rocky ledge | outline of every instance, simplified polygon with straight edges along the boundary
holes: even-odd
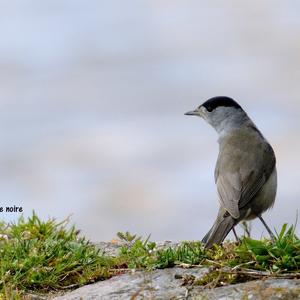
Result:
[[[51,299],[60,300],[83,300],[130,299],[134,300],[142,299],[220,299],[300,299],[300,280],[290,279],[273,279],[257,280],[244,283],[209,289],[204,289],[200,286],[190,285],[186,282],[186,278],[193,277],[200,278],[207,273],[208,269],[203,267],[188,268],[178,267],[174,268],[150,271],[131,271],[108,280],[85,286],[59,296],[51,297]],[[100,247],[112,256],[117,253],[119,246],[114,244],[106,243],[101,243]],[[176,245],[169,242],[160,245],[160,247],[171,246]]]

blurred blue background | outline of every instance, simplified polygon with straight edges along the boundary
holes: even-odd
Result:
[[[72,214],[72,221],[93,241],[111,240],[117,231],[129,231],[145,236],[152,232],[152,240],[177,240],[200,239],[212,225],[218,208],[218,203],[213,173],[218,151],[217,135],[202,119],[184,117],[185,112],[195,108],[208,98],[217,95],[230,95],[242,105],[273,146],[277,155],[279,179],[278,194],[274,209],[266,214],[266,221],[278,230],[284,222],[294,223],[299,205],[300,181],[300,117],[300,1],[198,1],[159,0],[107,1],[54,0],[34,1],[0,1],[0,190],[1,206],[12,205],[23,206],[26,215],[30,215],[33,209],[43,218],[50,216],[62,219]],[[254,237],[260,237],[265,231],[258,220],[252,223]],[[1,213],[1,218],[14,221],[20,213]]]

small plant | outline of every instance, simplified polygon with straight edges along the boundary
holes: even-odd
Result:
[[[247,238],[244,239],[242,244],[236,249],[237,254],[238,254],[241,261],[246,260],[250,261],[254,261],[253,268],[261,270],[267,270],[277,272],[285,272],[298,271],[300,267],[300,242],[299,238],[295,234],[295,227],[293,226],[287,229],[288,224],[284,224],[280,232],[277,236],[274,242],[266,240],[255,240]]]
[[[150,242],[148,237],[144,242],[140,238],[135,240],[131,246],[125,246],[121,247],[120,258],[127,262],[129,268],[139,268],[154,269],[171,267],[182,264],[197,265],[204,261],[207,256],[202,243],[198,242],[185,242],[178,246],[174,248],[170,247],[158,249],[156,243]]]
[[[56,290],[79,286],[85,284],[110,277],[111,275],[107,266],[109,263],[109,259],[102,256],[99,249],[83,238],[78,236],[78,231],[73,227],[67,228],[68,219],[62,222],[57,222],[53,219],[43,222],[34,214],[26,220],[22,216],[16,223],[10,224],[6,224],[2,223],[0,229],[0,252],[1,256],[0,263],[0,292],[4,294],[11,290],[48,292],[50,290]]]
[[[149,241],[150,235],[144,242],[141,237],[136,238],[136,235],[132,235],[126,232],[126,234],[118,233],[118,237],[125,241],[131,243],[128,245],[122,246],[120,250],[120,255],[119,259],[130,269],[143,268],[151,269],[155,263],[155,251],[156,243]]]
[[[256,240],[248,238],[244,238],[240,244],[236,245],[232,243],[226,243],[221,247],[216,245],[210,253],[210,257],[207,261],[213,268],[205,276],[200,279],[195,279],[193,284],[203,285],[207,287],[213,287],[243,282],[256,279],[272,277],[273,278],[284,278],[291,279],[300,277],[299,271],[300,269],[300,241],[295,232],[295,226],[290,226],[289,230],[286,223],[284,224],[279,234],[276,235],[275,241],[265,240]]]
[[[137,239],[137,235],[133,235],[127,231],[125,233],[121,232],[118,232],[117,235],[120,240],[125,242],[130,243],[134,242],[134,240],[141,240],[141,237],[138,237]]]

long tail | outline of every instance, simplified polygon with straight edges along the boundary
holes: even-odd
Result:
[[[224,213],[219,213],[217,218],[214,224],[210,230],[204,237],[202,240],[203,243],[205,243],[205,248],[210,248],[215,244],[221,244],[224,240],[230,231],[234,226],[235,225],[237,220],[236,220],[230,215],[229,214],[224,216]]]

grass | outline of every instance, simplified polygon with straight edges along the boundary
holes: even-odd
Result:
[[[78,236],[78,231],[73,227],[66,229],[67,221],[57,222],[53,219],[43,222],[34,214],[26,220],[22,217],[15,224],[9,224],[1,223],[0,228],[0,274],[1,278],[0,285],[0,291],[4,294],[9,290],[13,290],[37,292],[47,292],[51,290],[59,290],[79,286],[91,282],[107,278],[111,276],[109,269],[110,259],[103,257],[98,249],[84,238]]]
[[[207,287],[211,287],[242,282],[264,277],[296,278],[300,277],[300,239],[296,236],[294,226],[289,227],[285,224],[277,235],[275,241],[244,238],[240,244],[232,243],[226,243],[222,246],[217,246],[207,251],[200,242],[185,242],[174,248],[167,248],[159,249],[156,243],[128,233],[117,233],[122,243],[119,253],[116,257],[109,256],[102,252],[94,245],[79,235],[79,231],[72,227],[67,226],[68,220],[61,222],[52,219],[42,222],[34,212],[26,221],[22,216],[16,223],[10,224],[0,223],[0,299],[21,299],[27,293],[47,293],[75,288],[93,282],[106,279],[131,269],[144,269],[149,270],[171,267],[176,265],[195,266],[203,265],[208,266],[210,271],[202,278],[189,278],[186,282]]]

